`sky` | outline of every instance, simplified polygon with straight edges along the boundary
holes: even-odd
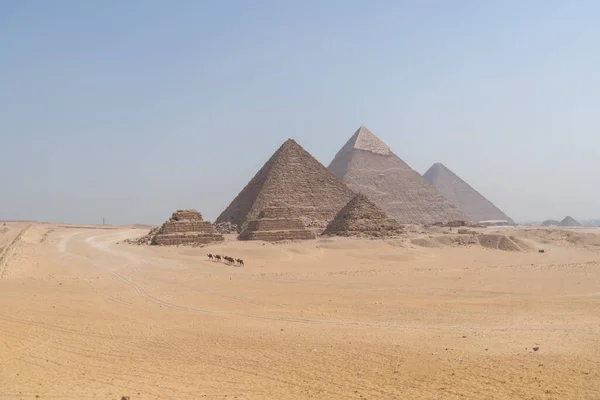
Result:
[[[599,1],[428,0],[398,1],[311,0],[295,1],[106,0],[102,1],[56,0],[0,0],[0,218],[79,223],[101,223],[104,216],[110,224],[161,223],[176,209],[194,208],[213,221],[284,141],[292,137],[326,167],[346,140],[364,124],[415,170],[423,174],[436,161],[448,167],[517,221],[565,217],[600,218],[600,50]]]

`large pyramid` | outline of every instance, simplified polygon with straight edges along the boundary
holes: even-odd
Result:
[[[320,233],[341,208],[353,197],[354,193],[297,143],[289,138],[271,157],[217,219],[215,223],[230,222],[245,230],[247,221],[256,220],[261,212],[266,208],[282,208],[286,210],[288,218],[299,218],[306,227]]]
[[[403,229],[397,221],[391,218],[364,195],[359,193],[345,206],[338,212],[336,216],[328,225],[323,234],[343,236],[387,237],[396,236],[402,233]]]
[[[400,223],[410,223],[429,224],[459,220],[469,221],[468,217],[444,197],[419,174],[392,152],[390,148],[365,127],[360,127],[356,132],[337,154],[329,166],[329,170],[353,190],[364,194],[377,205]]]
[[[454,204],[472,220],[476,222],[483,221],[504,220],[513,223],[512,219],[499,209],[492,203],[458,176],[441,163],[434,163],[424,175],[425,180],[432,185],[444,196]]]

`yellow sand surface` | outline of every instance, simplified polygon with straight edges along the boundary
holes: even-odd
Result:
[[[418,246],[414,239],[431,240],[430,234],[416,233],[394,240],[322,238],[313,241],[276,244],[236,241],[230,235],[225,242],[203,248],[134,246],[121,241],[144,235],[148,230],[119,227],[84,227],[18,222],[0,226],[0,399],[153,399],[575,399],[600,400],[600,242],[597,230],[513,228],[497,231],[515,237],[530,247],[531,251],[503,251],[475,246]],[[244,259],[244,268],[209,261],[205,255],[210,252]]]

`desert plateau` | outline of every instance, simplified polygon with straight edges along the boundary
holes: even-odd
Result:
[[[114,226],[84,226],[7,221],[0,229],[0,399],[235,399],[289,398],[294,399],[599,399],[600,391],[600,230],[591,228],[489,227],[458,234],[455,229],[437,227],[408,229],[401,237],[382,240],[320,236],[312,240],[273,243],[235,240],[235,234],[203,247],[177,246],[137,246],[123,241],[143,236],[149,230]],[[243,267],[208,260],[207,252],[244,258]],[[500,249],[501,240],[470,240],[483,234],[517,243],[514,248]]]

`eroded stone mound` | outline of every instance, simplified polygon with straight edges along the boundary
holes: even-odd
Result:
[[[449,234],[441,236],[413,239],[410,243],[423,247],[440,247],[444,246],[455,247],[463,247],[480,246],[485,248],[503,251],[525,252],[533,250],[530,246],[523,241],[515,237],[499,234],[481,234],[474,232],[473,233],[456,235]]]
[[[479,243],[482,247],[500,250],[507,251],[522,251],[520,247],[507,236],[498,234],[483,234],[477,236]]]
[[[203,220],[201,214],[195,210],[178,210],[172,214],[172,217],[162,225],[152,240],[151,244],[156,245],[179,245],[183,244],[202,245],[214,242],[223,241],[224,237],[220,234],[216,232],[214,226],[209,222]]]
[[[356,194],[338,213],[335,217],[328,225],[323,233],[325,235],[348,236],[377,237],[391,237],[400,235],[403,231],[401,225],[395,220],[391,218],[383,211],[372,202],[363,194]]]
[[[288,240],[304,240],[315,239],[316,235],[314,231],[308,230],[300,218],[298,218],[293,210],[285,207],[269,207],[262,210],[259,214],[257,218],[247,221],[245,228],[238,237],[239,240],[260,240],[272,242]]]

